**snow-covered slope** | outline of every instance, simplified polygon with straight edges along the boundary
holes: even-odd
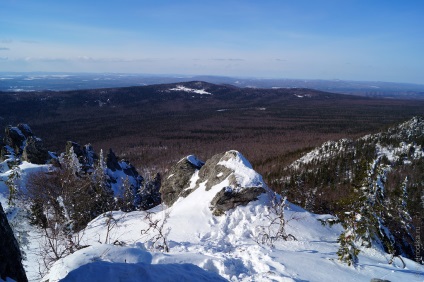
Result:
[[[399,261],[388,265],[389,254],[373,248],[363,248],[360,253],[358,266],[350,267],[337,261],[338,237],[343,230],[340,225],[324,226],[321,221],[332,217],[328,215],[316,215],[286,201],[272,193],[247,160],[238,151],[229,151],[216,160],[216,168],[205,165],[209,173],[197,171],[192,174],[188,187],[192,192],[180,198],[171,206],[158,206],[148,211],[121,212],[115,211],[101,215],[89,223],[87,227],[79,233],[82,245],[88,246],[56,262],[43,280],[51,282],[56,281],[246,281],[326,281],[332,279],[338,281],[368,281],[372,278],[386,279],[390,281],[423,281],[424,266],[404,258],[407,267],[402,268]],[[7,207],[8,189],[5,184],[11,172],[4,163],[0,175],[0,200],[10,212],[10,219],[24,236],[26,257],[24,262],[30,281],[39,281],[37,270],[42,259],[39,247],[43,234],[36,228],[28,224],[27,216],[19,214],[15,208]],[[226,191],[241,191],[255,188],[260,186],[264,191],[255,200],[228,210],[218,216],[214,214],[210,204],[219,192]],[[27,173],[48,168],[24,162],[19,168],[21,172],[20,186],[24,189]],[[287,236],[288,241],[269,239],[278,234]],[[280,223],[282,214],[286,223],[283,234]],[[211,186],[211,173],[217,175]],[[167,247],[170,252],[163,252]]]
[[[375,249],[362,249],[357,267],[349,267],[337,261],[337,237],[343,229],[338,225],[331,227],[322,225],[319,219],[327,219],[329,215],[315,215],[287,202],[284,208],[285,232],[294,236],[295,240],[277,240],[270,244],[262,243],[264,229],[272,237],[279,229],[278,220],[280,215],[278,207],[272,204],[276,200],[271,192],[261,194],[257,200],[230,210],[219,216],[215,216],[211,210],[210,203],[217,193],[229,186],[229,179],[227,178],[207,190],[205,182],[201,183],[192,193],[176,201],[171,207],[159,206],[147,212],[137,211],[128,213],[118,212],[100,216],[91,222],[81,233],[82,243],[90,246],[56,262],[44,281],[89,281],[78,279],[95,279],[90,281],[103,281],[109,277],[123,281],[219,281],[218,276],[231,281],[327,281],[331,279],[339,281],[368,281],[372,278],[386,279],[392,281],[422,281],[424,267],[406,259],[406,269],[387,263],[388,255]],[[227,165],[234,169],[235,179],[245,187],[267,186],[241,155],[221,165]],[[199,176],[195,171],[190,182],[194,186]],[[170,248],[168,253],[162,253],[166,246]],[[126,247],[109,245],[113,242]],[[153,222],[157,228],[151,228]],[[184,276],[192,272],[192,276]],[[112,226],[110,219],[114,219]]]

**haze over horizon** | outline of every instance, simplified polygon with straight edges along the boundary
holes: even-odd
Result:
[[[421,52],[424,48],[424,17],[424,2],[417,0],[407,1],[334,1],[329,0],[309,1],[280,1],[226,0],[206,1],[184,0],[136,1],[132,0],[116,1],[58,1],[0,0],[0,72],[103,72],[231,76],[272,78],[327,79],[400,82],[424,84],[424,57]]]

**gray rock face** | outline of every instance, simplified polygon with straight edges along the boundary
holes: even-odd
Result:
[[[34,163],[39,164],[43,164],[47,162],[49,158],[49,155],[47,151],[44,147],[42,141],[34,135],[30,127],[26,124],[18,124],[18,127],[8,126],[5,129],[5,135],[3,141],[1,145],[0,160],[4,160],[10,157],[18,158]]]
[[[8,277],[20,282],[28,281],[22,264],[22,259],[18,244],[14,236],[2,207],[0,203],[0,278],[4,280]]]
[[[238,151],[229,151],[224,153],[218,154],[209,159],[204,165],[189,160],[191,156],[183,159],[174,166],[171,169],[163,181],[161,189],[162,199],[167,205],[171,205],[180,197],[185,197],[202,185],[204,185],[206,192],[216,185],[226,181],[226,186],[214,196],[210,204],[210,208],[215,215],[220,215],[229,210],[241,205],[246,205],[250,202],[258,199],[258,196],[266,192],[266,187],[263,182],[261,177],[253,170],[250,164]],[[198,169],[198,178],[195,184],[190,183],[192,177]],[[245,183],[241,179],[250,177],[254,177]],[[234,165],[227,165],[232,162]]]
[[[171,206],[180,196],[184,197],[191,192],[184,191],[184,189],[189,187],[189,183],[191,178],[193,174],[203,166],[203,162],[199,161],[195,156],[191,155],[181,160],[171,168],[167,175],[162,180],[162,184],[160,189],[162,200],[166,205]]]
[[[243,206],[247,205],[249,202],[257,200],[259,195],[266,192],[264,188],[260,187],[249,187],[248,189],[244,189],[239,191],[230,187],[225,187],[212,199],[211,204],[211,209],[214,215],[218,216],[223,214],[227,211],[233,209],[238,206],[242,205]]]
[[[119,164],[118,160],[116,156],[112,150],[113,149],[109,149],[109,152],[106,157],[106,164],[109,169],[113,171],[120,170],[121,170],[121,166]]]
[[[8,147],[9,145],[9,153],[12,153],[17,155],[21,155],[25,144],[24,143],[26,139],[26,137],[19,127],[23,128],[22,127],[21,123],[18,127],[7,126],[5,129],[5,133],[4,142]],[[25,133],[28,135],[28,131],[26,129]]]
[[[42,143],[41,139],[31,136],[26,140],[26,144],[23,151],[22,155],[22,159],[31,163],[38,164],[45,164],[49,157],[48,151],[44,148],[43,141]]]
[[[220,215],[229,210],[241,205],[246,205],[250,202],[258,199],[259,195],[266,192],[261,183],[257,183],[257,186],[247,187],[242,186],[242,184],[237,181],[237,171],[222,164],[223,163],[238,158],[244,158],[238,151],[229,151],[214,156],[206,162],[199,172],[199,178],[197,181],[197,186],[205,182],[206,190],[210,190],[214,185],[218,184],[227,179],[229,185],[216,194],[214,198],[212,199],[210,208],[215,215]],[[246,164],[251,168],[250,164]]]

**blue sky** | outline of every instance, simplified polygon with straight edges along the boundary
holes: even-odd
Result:
[[[397,1],[389,0],[230,0],[122,0],[118,1],[76,0],[71,1],[31,0],[0,0],[0,71],[11,72],[43,71],[56,72],[105,72],[161,74],[214,75],[271,78],[337,79],[424,83],[424,0]]]

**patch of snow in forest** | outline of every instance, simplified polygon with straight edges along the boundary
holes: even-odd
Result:
[[[206,89],[194,89],[179,85],[178,85],[174,88],[168,89],[171,91],[181,91],[190,93],[194,93],[202,95],[212,95],[212,94],[206,91],[204,90]]]

